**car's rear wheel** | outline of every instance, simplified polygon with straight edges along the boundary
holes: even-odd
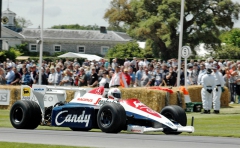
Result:
[[[41,112],[40,108],[36,102],[31,101],[19,100],[14,103],[10,111],[10,121],[13,127],[17,129],[34,129],[40,124],[41,120]]]
[[[182,125],[182,126],[186,126],[187,124],[187,117],[185,112],[184,109],[179,106],[175,105],[170,105],[172,106],[167,106],[162,109],[160,113],[161,114],[163,115],[170,120],[174,122],[176,122]],[[173,134],[178,135],[176,134],[181,134],[181,132],[176,132],[169,130],[171,129],[166,129],[166,131],[162,131],[166,134]]]
[[[116,103],[105,103],[99,110],[97,116],[97,120],[98,126],[103,132],[110,133],[117,133],[121,131],[124,127],[126,123],[126,113],[124,109],[120,104]]]

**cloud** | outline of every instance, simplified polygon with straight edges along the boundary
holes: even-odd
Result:
[[[55,17],[61,15],[62,10],[60,10],[62,9],[56,6],[52,6],[54,7],[47,7],[45,10],[45,14],[50,17]]]

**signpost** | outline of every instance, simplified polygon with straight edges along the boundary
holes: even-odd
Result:
[[[178,68],[177,83],[177,87],[181,86],[180,85],[180,74],[181,58],[181,50],[182,46],[183,34],[183,27],[184,21],[183,23],[184,13],[184,8],[185,0],[181,0],[181,7],[180,20],[180,24],[179,28],[180,26],[179,35],[179,40],[178,55]]]
[[[187,74],[187,59],[191,54],[191,48],[188,46],[183,46],[181,50],[181,57],[184,58],[184,79],[185,89],[187,85],[187,80],[186,82],[187,78],[186,80]]]

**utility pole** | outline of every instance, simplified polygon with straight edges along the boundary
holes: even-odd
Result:
[[[0,21],[0,52],[2,49],[2,33],[1,35],[2,31],[2,23]],[[0,17],[2,22],[2,0],[0,0],[0,10],[1,16]]]

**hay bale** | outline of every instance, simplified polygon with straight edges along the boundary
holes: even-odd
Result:
[[[10,90],[10,98],[9,105],[0,105],[0,109],[10,109],[14,103],[15,102],[18,100],[20,100],[21,93],[20,90],[21,86],[5,85],[0,85],[0,89],[3,89]]]
[[[70,102],[74,97],[75,91],[66,90],[66,96],[67,94],[66,98],[66,102]]]
[[[229,107],[229,103],[230,99],[229,101],[230,96],[230,92],[228,88],[226,87],[224,87],[225,90],[222,94],[220,99],[221,101],[221,107]]]
[[[187,89],[189,93],[190,98],[192,102],[202,102],[201,96],[201,92],[202,86],[200,85],[190,85],[192,86],[187,86]]]

